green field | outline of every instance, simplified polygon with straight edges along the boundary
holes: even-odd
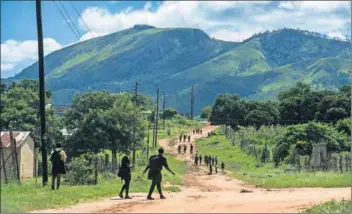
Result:
[[[225,165],[225,169],[230,171],[234,177],[263,188],[282,188],[305,187],[345,187],[350,185],[350,173],[346,173],[316,172],[285,173],[284,168],[288,167],[284,165],[277,168],[274,167],[273,163],[264,164],[260,164],[256,158],[248,155],[240,150],[240,145],[233,146],[230,140],[223,135],[221,135],[219,130],[216,131],[218,135],[196,141],[198,150],[203,156],[205,155],[218,156],[219,163],[224,160]]]
[[[351,202],[349,201],[331,201],[329,202],[314,206],[304,211],[304,213],[352,213],[351,204]]]

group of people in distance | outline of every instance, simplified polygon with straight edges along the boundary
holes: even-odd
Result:
[[[191,142],[191,136],[190,135],[186,136],[188,135],[184,135],[180,134],[179,139],[180,144],[181,143],[183,138],[183,142],[186,142],[187,138],[189,143]]]
[[[204,162],[207,168],[208,166],[209,168],[209,173],[212,174],[213,168],[214,165],[215,169],[215,173],[217,173],[218,164],[218,160],[217,156],[210,156],[206,155],[205,157],[204,155]],[[202,162],[203,158],[201,154],[196,154],[194,159],[196,167],[197,166],[202,166]],[[222,160],[221,167],[222,172],[224,171],[225,167],[225,165],[223,161]]]
[[[185,155],[187,151],[187,147],[188,148],[186,144],[183,145],[179,144],[178,147],[178,154],[181,154],[182,150],[182,146],[183,148],[183,152]],[[193,150],[194,148],[193,144],[190,144],[190,154],[193,154]]]
[[[167,159],[163,156],[164,152],[164,148],[159,148],[157,155],[152,155],[149,159],[148,165],[146,167],[143,173],[146,173],[148,170],[148,179],[152,181],[148,194],[147,199],[150,200],[155,200],[151,197],[156,186],[160,196],[160,199],[165,199],[165,198],[162,192],[161,184],[162,180],[162,176],[161,172],[163,167],[167,170],[174,175],[176,174],[168,167]],[[65,168],[66,155],[64,151],[61,147],[61,145],[59,142],[51,155],[50,160],[52,164],[52,189],[55,190],[55,181],[56,183],[56,189],[60,188],[61,175],[66,173]],[[122,158],[120,167],[117,175],[125,182],[119,193],[119,197],[127,199],[132,199],[129,195],[129,189],[132,178],[131,170],[134,166],[130,164],[130,158],[127,155]],[[122,196],[125,191],[125,197]]]
[[[198,128],[193,130],[193,134],[202,134],[202,129]]]

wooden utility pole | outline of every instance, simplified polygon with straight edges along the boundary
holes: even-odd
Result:
[[[135,165],[136,155],[136,116],[138,115],[136,115],[138,108],[137,110],[138,106],[138,86],[139,84],[137,80],[135,83],[135,90],[134,88],[135,94],[135,102],[136,106],[135,104],[136,111],[134,112],[133,125],[133,155],[132,159],[133,165]]]
[[[159,87],[157,90],[157,101],[156,110],[155,125],[155,137],[154,148],[156,148],[157,144],[157,138],[158,130],[158,126],[159,110]]]
[[[194,87],[192,84],[191,97],[191,114],[190,117],[191,115],[191,120],[193,120],[194,114]]]
[[[165,116],[164,118],[165,115],[164,114],[166,102],[166,99],[165,92],[162,94],[164,94],[163,101],[163,111],[162,109],[163,115],[163,128],[165,131]]]
[[[148,130],[147,145],[147,161],[149,158],[149,148],[150,134],[150,124],[148,124]]]
[[[39,86],[40,110],[41,135],[40,133],[41,140],[42,159],[43,179],[43,186],[47,185],[48,179],[48,173],[47,152],[47,148],[45,134],[46,130],[45,119],[45,98],[44,75],[44,63],[43,40],[42,23],[41,10],[41,0],[36,0],[36,16],[37,22],[38,44],[38,56],[39,80]]]

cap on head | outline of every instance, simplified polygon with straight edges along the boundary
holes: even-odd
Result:
[[[161,146],[158,151],[160,153],[158,154],[163,154],[164,152],[164,150]]]
[[[56,146],[56,148],[61,148],[62,144],[61,146],[61,143],[57,143]]]

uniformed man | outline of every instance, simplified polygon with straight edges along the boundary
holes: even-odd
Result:
[[[182,142],[182,134],[180,134],[179,138],[179,142]]]
[[[178,152],[180,155],[181,151],[181,145],[179,143],[178,148]]]
[[[184,145],[184,153],[186,154],[187,149],[187,145]]]
[[[215,158],[215,165],[218,165],[218,160],[216,155]]]
[[[191,140],[191,136],[189,134],[188,139],[189,144]]]
[[[199,158],[197,154],[196,153],[195,160],[195,165],[198,166],[198,162]]]
[[[193,154],[193,144],[191,144],[190,147],[190,153]]]
[[[221,167],[223,173],[224,171],[225,165],[223,161],[222,160]]]
[[[210,162],[209,166],[209,170],[211,176],[212,174],[212,164]]]
[[[201,167],[202,164],[202,157],[200,153],[199,158],[199,163]]]
[[[166,158],[162,155],[164,154],[164,150],[163,148],[159,148],[158,152],[159,154],[158,155],[154,155],[150,157],[148,166],[145,169],[143,173],[144,173],[149,170],[148,175],[148,179],[153,181],[152,182],[147,198],[149,200],[154,200],[154,198],[152,198],[152,194],[155,188],[157,185],[157,189],[160,195],[160,199],[166,199],[162,193],[161,183],[162,181],[162,175],[161,173],[163,166],[172,174],[175,175],[175,174],[169,167]]]

